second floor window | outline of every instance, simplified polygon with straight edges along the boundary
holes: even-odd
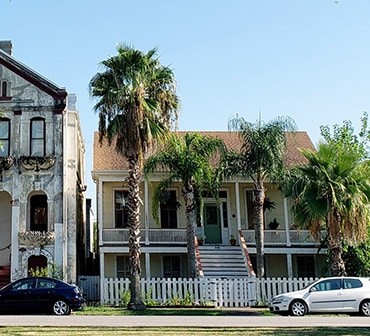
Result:
[[[31,129],[30,150],[30,155],[33,156],[44,156],[45,154],[45,120],[41,118],[35,118],[31,120]]]
[[[180,204],[178,203],[175,190],[171,190],[165,192],[162,198],[160,206],[160,217],[161,227],[164,228],[177,228],[177,210]]]
[[[128,225],[128,210],[127,203],[128,191],[116,190],[114,194],[115,194],[115,227],[118,228],[126,228]]]
[[[48,213],[47,206],[47,196],[45,195],[35,195],[31,197],[30,202],[31,211],[30,212],[31,217],[30,220],[30,230],[33,231],[39,231],[43,232],[48,230],[48,222],[47,217]]]
[[[10,154],[10,120],[4,118],[0,118],[0,156],[9,156]]]

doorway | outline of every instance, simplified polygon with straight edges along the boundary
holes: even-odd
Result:
[[[204,231],[206,238],[206,244],[218,244],[222,242],[221,227],[221,221],[220,210],[219,206],[215,203],[205,203],[204,206],[203,219],[204,227]]]
[[[45,256],[41,255],[39,256],[33,255],[29,257],[28,262],[28,276],[32,275],[30,273],[31,268],[34,272],[37,270],[41,271],[46,268],[47,268],[47,259]]]

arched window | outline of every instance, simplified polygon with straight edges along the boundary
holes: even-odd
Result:
[[[7,93],[8,86],[6,81],[2,81],[1,90],[1,97],[6,97],[8,96]]]
[[[44,232],[48,230],[48,215],[47,200],[47,196],[45,195],[33,195],[30,199],[30,231],[39,231]]]
[[[9,156],[10,154],[10,120],[5,118],[0,118],[0,156]]]
[[[30,142],[30,155],[33,156],[45,156],[45,120],[42,118],[37,117],[32,119],[31,120]]]

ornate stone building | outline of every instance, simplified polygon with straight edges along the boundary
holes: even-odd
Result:
[[[64,280],[71,282],[76,281],[77,271],[77,259],[76,244],[78,227],[83,225],[85,216],[85,207],[84,142],[81,131],[79,117],[76,107],[76,97],[18,61],[12,55],[12,43],[8,41],[0,41],[0,233],[0,278],[2,273],[14,280],[28,275],[31,269],[53,266],[62,271]]]

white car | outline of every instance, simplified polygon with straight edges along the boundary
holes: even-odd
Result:
[[[269,307],[270,311],[274,313],[285,314],[289,314],[295,316],[302,316],[308,313],[359,313],[365,316],[370,316],[370,278],[350,277],[332,277],[321,279],[298,291],[290,292],[273,297],[270,302]]]

